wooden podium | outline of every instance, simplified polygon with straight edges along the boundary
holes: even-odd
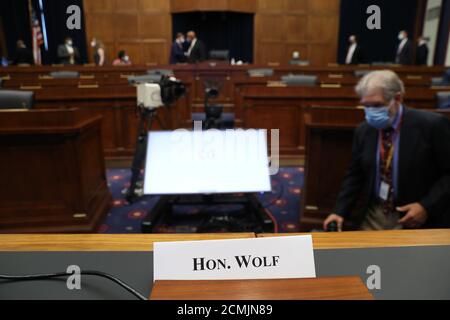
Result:
[[[111,203],[111,197],[107,185],[100,131],[102,117],[90,115],[88,111],[71,110],[56,110],[0,111],[0,233],[69,233],[95,232],[108,210]]]
[[[151,300],[371,300],[373,297],[368,290],[359,277],[332,277],[328,278],[304,279],[268,280],[244,280],[222,281],[156,281],[150,297]]]

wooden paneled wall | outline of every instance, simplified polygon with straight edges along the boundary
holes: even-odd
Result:
[[[312,65],[321,66],[336,62],[338,40],[340,0],[261,0],[249,1],[244,5],[244,1],[215,1],[193,0],[185,1],[171,0],[84,0],[85,8],[87,33],[89,40],[94,36],[99,38],[106,44],[109,61],[113,59],[120,49],[126,50],[136,64],[154,63],[167,64],[172,40],[172,12],[184,12],[200,10],[209,11],[220,11],[226,9],[245,12],[255,12],[254,57],[254,64],[264,64],[273,63],[286,64],[290,59],[293,51],[300,51],[301,59],[310,61]]]
[[[255,62],[263,64],[274,62],[285,64],[290,60],[293,51],[299,51],[302,60],[309,60],[312,65],[321,66],[336,62],[338,41],[340,6],[340,0],[259,0],[259,7],[255,17]]]
[[[169,0],[84,0],[87,33],[89,42],[92,37],[97,37],[103,41],[106,47],[107,53],[107,58],[110,63],[116,57],[118,50],[126,50],[134,64],[142,64],[167,63],[169,58],[172,34],[172,24]]]

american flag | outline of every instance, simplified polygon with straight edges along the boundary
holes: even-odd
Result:
[[[32,7],[31,10],[31,15],[32,37],[32,41],[33,53],[34,61],[36,65],[42,65],[41,47],[44,43],[43,36],[40,24],[40,22],[36,15],[35,11]]]

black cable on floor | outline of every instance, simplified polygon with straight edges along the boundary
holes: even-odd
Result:
[[[0,275],[0,280],[15,281],[26,281],[45,280],[57,278],[68,277],[73,275],[72,273],[62,272],[61,273],[47,274],[32,275],[18,276],[14,276]],[[79,274],[86,276],[95,276],[105,278],[117,284],[136,297],[140,300],[149,300],[123,281],[111,275],[102,272],[94,271],[83,271]]]

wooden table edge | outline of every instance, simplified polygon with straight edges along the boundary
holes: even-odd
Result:
[[[71,252],[80,251],[106,251],[141,252],[152,251],[154,242],[190,241],[213,240],[261,238],[270,237],[281,237],[303,235],[312,235],[314,250],[329,249],[349,249],[389,247],[443,246],[450,246],[450,229],[443,230],[411,230],[367,232],[322,233],[274,234],[235,233],[223,234],[155,234],[151,235],[133,234],[118,234],[114,235],[102,234],[53,234],[0,234],[0,251],[16,251],[20,252],[31,251],[67,251]]]
[[[256,238],[255,233],[233,233],[221,234],[216,234],[118,234],[0,234],[0,252],[32,252],[36,251],[43,252],[47,251],[62,252],[108,252],[112,251],[121,252],[142,252],[153,251],[153,243],[158,242],[195,241],[215,240],[242,239]]]
[[[308,233],[286,234],[257,234],[258,238],[293,236],[304,235],[312,235],[314,249],[318,250],[323,249],[351,249],[370,248],[403,247],[438,246],[450,246],[450,229],[429,229],[427,230],[404,230],[382,231],[362,231],[335,233]]]

